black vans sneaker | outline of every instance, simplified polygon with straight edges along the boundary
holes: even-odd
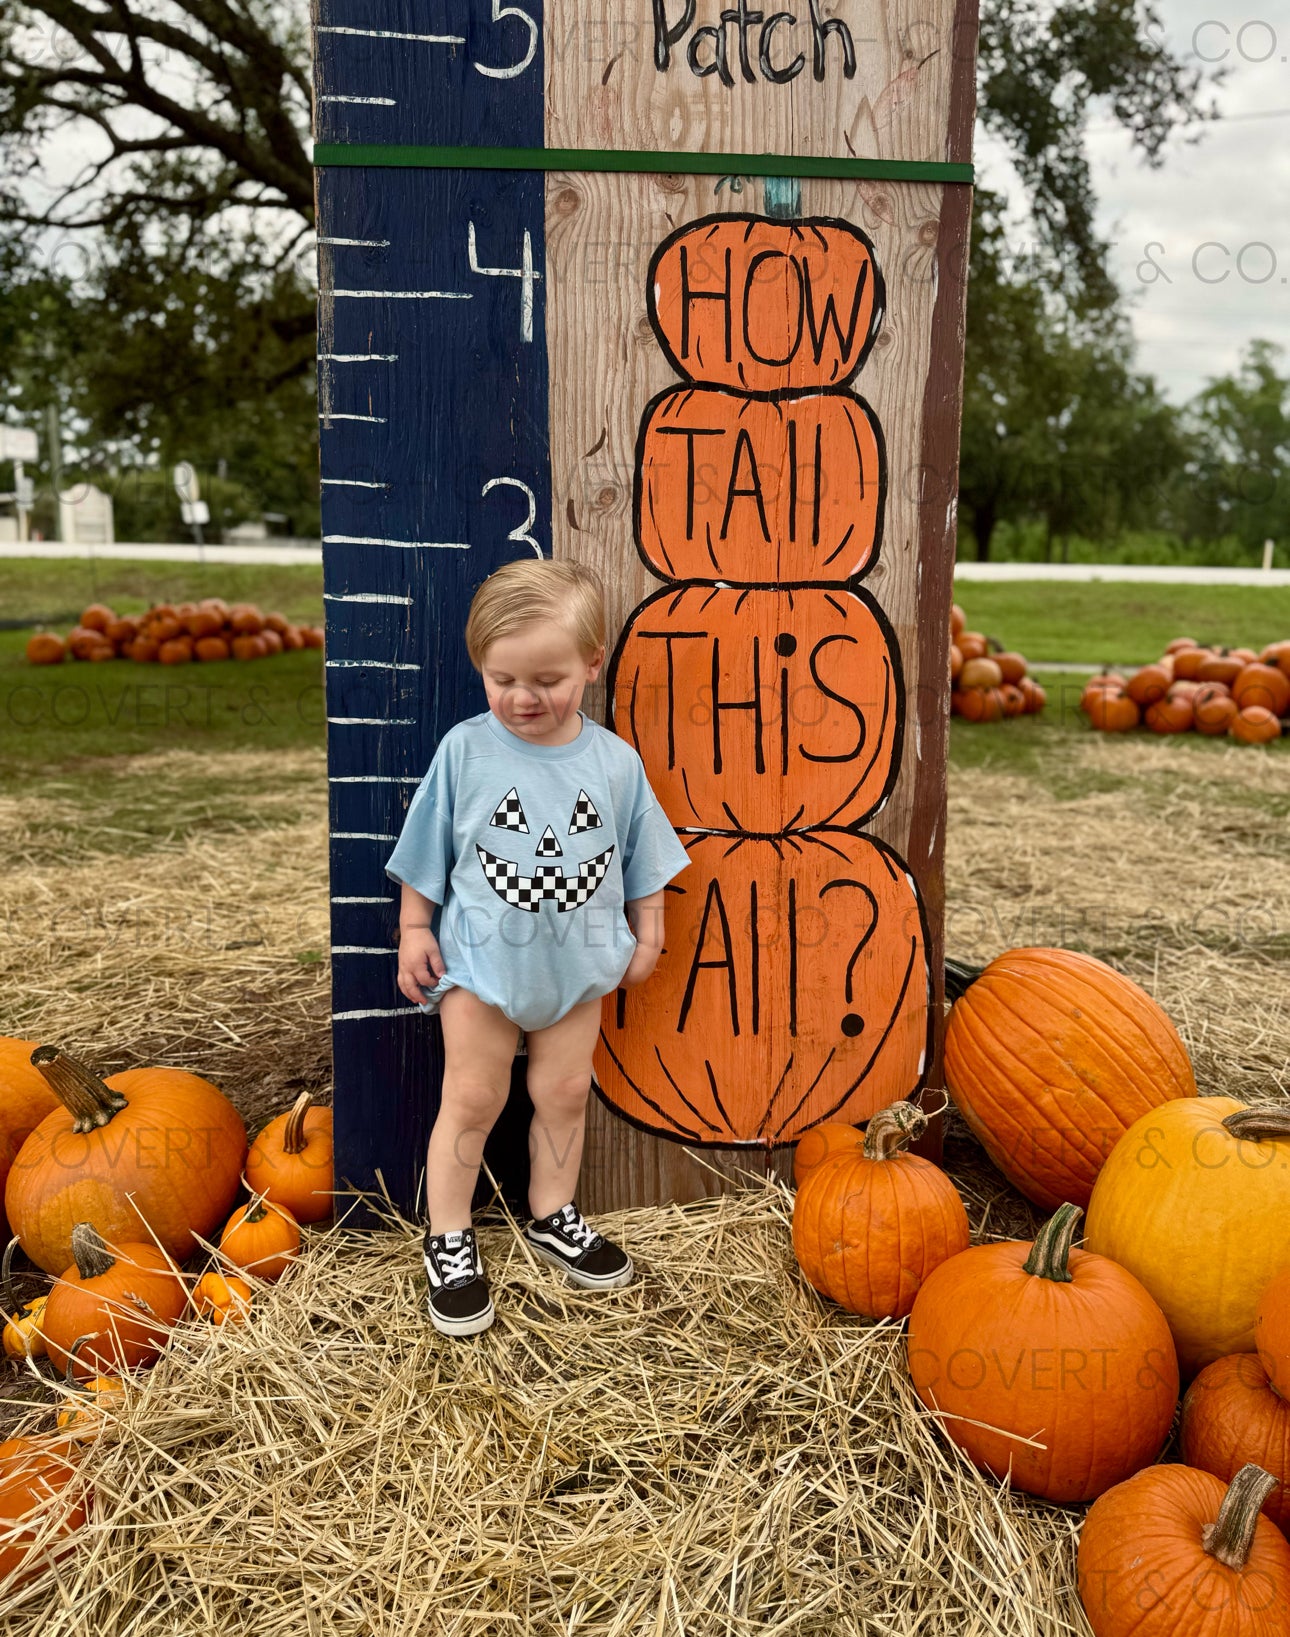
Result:
[[[619,1247],[590,1228],[574,1203],[570,1202],[549,1217],[530,1219],[525,1229],[525,1239],[535,1252],[553,1265],[563,1268],[572,1282],[589,1289],[604,1289],[627,1284],[633,1277],[633,1265],[629,1256]]]
[[[432,1322],[437,1330],[448,1336],[469,1336],[483,1331],[493,1324],[495,1315],[473,1229],[453,1230],[435,1236],[427,1225],[422,1245],[429,1288],[428,1305]]]

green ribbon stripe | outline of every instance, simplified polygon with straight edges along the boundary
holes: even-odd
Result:
[[[412,168],[701,174],[973,184],[974,170],[972,163],[723,153],[662,153],[634,150],[596,150],[539,148],[459,147],[319,142],[312,147],[314,167],[338,165]]]

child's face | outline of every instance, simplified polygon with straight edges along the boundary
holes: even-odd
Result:
[[[577,716],[585,686],[597,678],[605,658],[603,645],[588,659],[583,657],[573,636],[555,621],[539,620],[491,643],[483,656],[481,671],[490,710],[508,730],[533,743],[558,745],[576,737]]]

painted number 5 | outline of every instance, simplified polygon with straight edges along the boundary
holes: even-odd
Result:
[[[542,548],[530,532],[536,519],[536,499],[530,487],[522,481],[513,477],[497,477],[487,481],[481,492],[485,497],[494,489],[500,486],[514,487],[522,492],[527,499],[528,510],[525,521],[510,531],[506,539],[530,546],[537,557],[543,557]]]
[[[521,61],[509,67],[495,68],[477,62],[473,65],[479,73],[488,77],[504,79],[518,76],[530,66],[536,53],[539,37],[538,26],[534,18],[518,7],[502,4],[500,0],[491,0],[491,19],[493,23],[499,23],[506,19],[516,19],[527,27],[529,34],[527,50]]]

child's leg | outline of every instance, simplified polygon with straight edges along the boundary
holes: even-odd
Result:
[[[537,1218],[555,1213],[575,1196],[582,1154],[587,1101],[591,1082],[592,1058],[600,1027],[602,1001],[595,999],[579,1005],[552,1026],[525,1034],[528,1055],[527,1088],[535,1110],[530,1132],[530,1167],[529,1202],[531,1214]]]
[[[459,986],[446,991],[439,1007],[445,1041],[445,1066],[441,1105],[433,1127],[427,1151],[426,1196],[431,1231],[436,1235],[471,1226],[470,1210],[485,1141],[506,1102],[519,1032],[518,1027],[500,1011]]]

